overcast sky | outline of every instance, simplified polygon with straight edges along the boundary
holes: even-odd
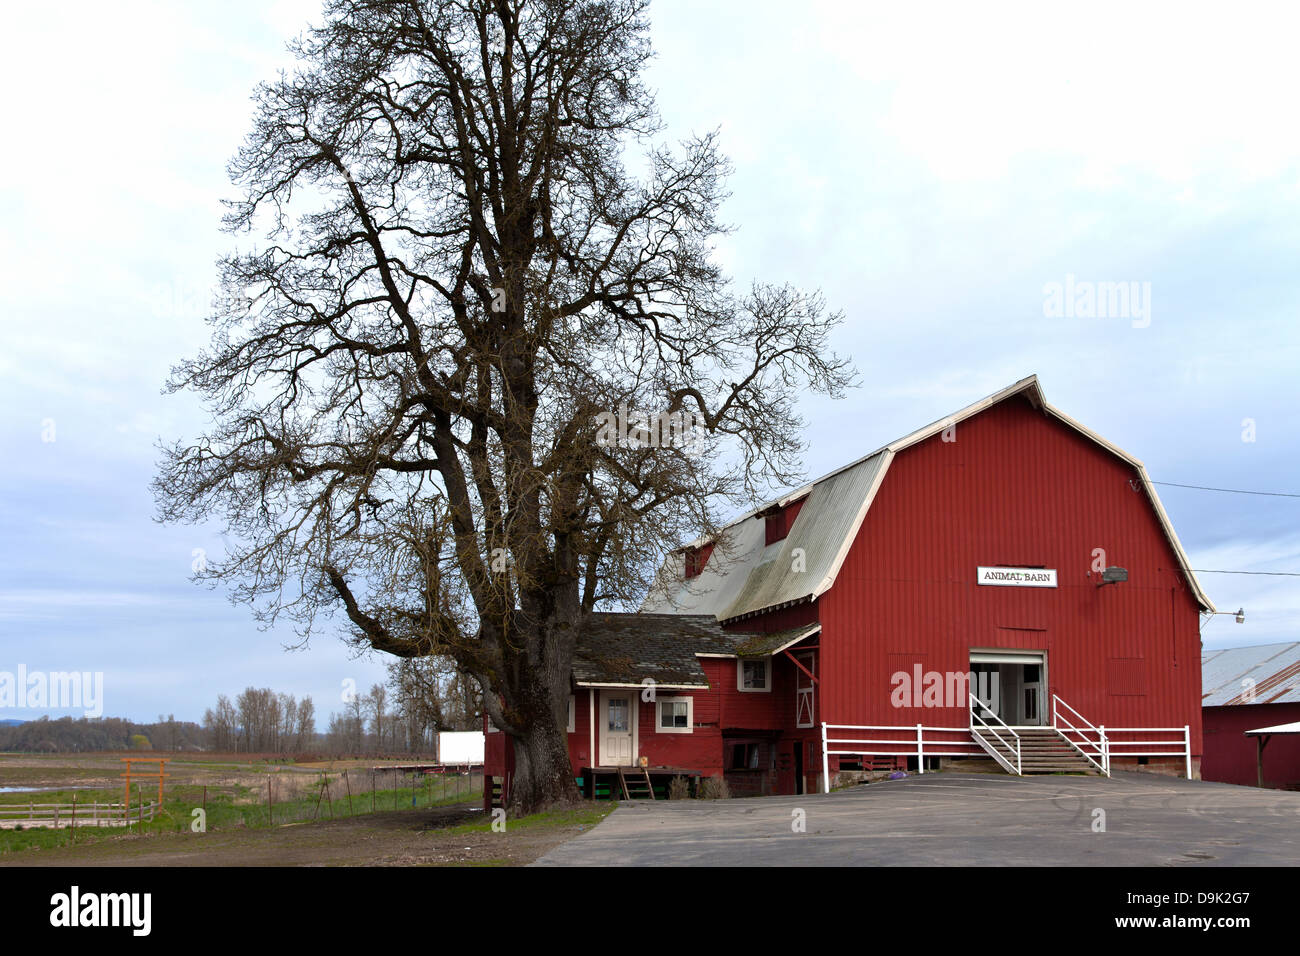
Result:
[[[842,402],[807,401],[807,473],[812,478],[1034,372],[1050,402],[1145,462],[1155,481],[1300,494],[1297,303],[1300,298],[1300,126],[1294,119],[1300,69],[1286,7],[1090,4],[1083,16],[1037,6],[659,1],[651,9],[657,58],[649,76],[671,137],[717,128],[736,168],[725,218],[737,227],[720,254],[740,284],[758,278],[820,288],[847,317],[834,346],[854,359],[864,386]],[[149,490],[159,438],[191,437],[204,425],[194,398],[159,394],[171,364],[203,345],[216,257],[233,243],[219,228],[220,199],[233,194],[223,170],[248,128],[252,87],[289,64],[283,42],[316,15],[316,2],[122,3],[64,3],[57,17],[33,4],[9,8],[0,77],[6,90],[5,147],[0,153],[0,669],[104,671],[106,715],[198,719],[217,696],[252,684],[315,697],[322,727],[347,678],[364,688],[384,677],[380,659],[354,659],[335,634],[321,633],[305,651],[284,651],[293,634],[259,632],[246,609],[189,581],[196,548],[220,554],[218,529],[156,525]],[[1300,499],[1164,488],[1159,491],[1196,569],[1300,572]],[[1245,625],[1218,616],[1203,629],[1206,647],[1300,640],[1300,578],[1206,574],[1201,582],[1222,611],[1246,607]],[[1051,291],[1105,282],[1138,283],[1129,314],[1091,317],[1050,307]],[[32,710],[0,710],[0,717],[33,718]]]

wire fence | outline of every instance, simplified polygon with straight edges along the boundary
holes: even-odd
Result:
[[[331,771],[312,775],[302,772],[282,772],[269,776],[256,793],[244,787],[236,796],[227,787],[218,792],[230,799],[218,803],[209,803],[209,788],[204,788],[198,803],[210,825],[219,826],[233,822],[245,826],[278,825],[356,816],[367,814],[451,805],[481,799],[483,776],[481,768],[436,771],[381,767],[377,768],[350,768],[341,772]]]

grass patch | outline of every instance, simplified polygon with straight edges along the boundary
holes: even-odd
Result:
[[[206,795],[206,832],[265,828],[370,815],[374,813],[435,808],[482,801],[481,789],[449,780],[422,781],[413,789],[408,785],[395,788],[354,791],[350,803],[337,776],[330,783],[330,799],[323,797],[318,779],[296,780],[295,792],[281,796],[280,786],[273,784],[276,797],[273,807],[268,809],[265,789],[235,784],[218,789],[209,785]],[[0,856],[25,851],[97,843],[135,839],[155,833],[189,832],[196,817],[194,811],[204,806],[204,786],[180,783],[167,788],[162,810],[151,820],[125,827],[93,827],[79,805],[77,829],[42,827],[0,830]],[[0,804],[23,808],[31,797],[38,803],[71,803],[72,791],[51,791],[35,794],[0,794]],[[107,791],[78,791],[78,804],[121,802],[121,790]],[[142,795],[145,801],[151,800],[147,788]],[[280,778],[288,791],[289,778]]]

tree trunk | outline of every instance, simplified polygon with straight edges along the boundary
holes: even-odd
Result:
[[[522,733],[513,738],[515,763],[508,799],[508,811],[512,819],[557,807],[571,807],[582,803],[570,762],[566,726],[556,721],[556,708],[550,705],[551,692],[546,687],[537,686],[532,698],[542,705],[533,710],[534,719],[528,722]],[[567,685],[562,696],[567,710]]]

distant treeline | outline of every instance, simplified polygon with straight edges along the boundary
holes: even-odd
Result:
[[[388,665],[388,683],[373,685],[368,692],[356,692],[344,695],[342,712],[330,714],[328,729],[321,742],[321,748],[328,754],[436,754],[436,735],[441,731],[479,730],[483,726],[477,686],[472,680],[458,673],[445,661],[435,658],[399,660]]]
[[[107,750],[200,751],[293,754],[305,753],[350,754],[435,754],[437,732],[481,729],[481,714],[475,684],[438,659],[400,660],[390,665],[388,684],[374,684],[368,692],[354,691],[342,694],[343,712],[330,714],[327,731],[317,732],[315,703],[309,695],[301,699],[266,688],[248,687],[233,699],[220,694],[215,707],[205,711],[202,724],[176,720],[170,715],[150,724],[115,718],[40,718],[12,726],[0,725],[0,751],[47,752],[78,752]]]
[[[205,737],[203,728],[194,722],[176,721],[172,716],[153,723],[141,723],[114,717],[86,718],[56,718],[42,717],[12,726],[0,726],[0,750],[28,752],[76,752],[131,749],[190,750],[202,749]]]
[[[388,681],[364,691],[348,687],[341,694],[342,712],[330,713],[327,731],[317,734],[315,727],[316,708],[311,696],[298,701],[291,695],[275,692],[269,688],[247,688],[233,700],[220,694],[215,708],[205,711],[203,727],[209,749],[266,753],[387,754],[435,754],[438,731],[481,729],[477,689],[471,680],[455,672],[445,661],[430,658],[397,661],[388,666]]]

